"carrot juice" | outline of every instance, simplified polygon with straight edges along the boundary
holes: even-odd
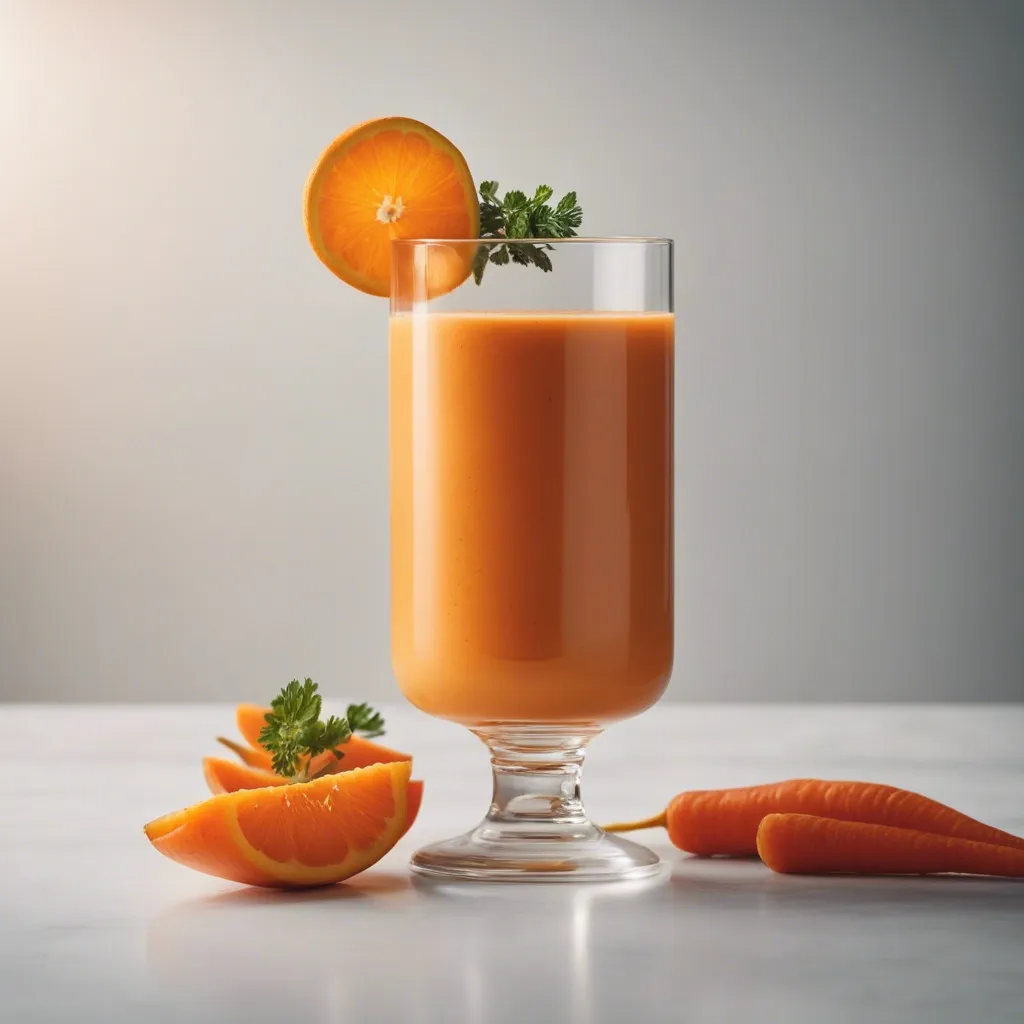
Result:
[[[636,714],[657,700],[668,682],[673,656],[673,515],[672,425],[674,317],[669,313],[464,313],[392,314],[390,325],[390,381],[392,656],[396,676],[407,699],[430,714],[471,725],[489,723],[604,723]]]

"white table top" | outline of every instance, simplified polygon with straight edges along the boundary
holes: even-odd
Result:
[[[324,1022],[722,1022],[749,1020],[795,1024],[1021,1021],[1024,1017],[1024,885],[1014,880],[778,877],[756,862],[693,859],[673,849],[661,832],[640,834],[668,863],[665,880],[655,886],[501,885],[427,889],[412,883],[406,864],[415,846],[465,829],[481,816],[490,792],[485,750],[468,732],[402,707],[388,708],[389,743],[416,754],[416,775],[427,781],[423,811],[412,833],[376,867],[344,885],[294,895],[247,889],[188,871],[153,852],[140,830],[145,821],[205,796],[199,758],[216,750],[213,735],[232,732],[233,712],[227,707],[119,707],[5,706],[0,715],[0,1020],[13,1024],[58,1021],[320,1024]],[[811,775],[875,780],[916,789],[1000,827],[1024,834],[1024,706],[662,707],[613,729],[592,746],[583,792],[596,821],[654,813],[675,791]]]

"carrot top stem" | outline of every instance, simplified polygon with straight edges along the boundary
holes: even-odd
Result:
[[[607,832],[625,832],[658,827],[667,827],[666,811],[663,811],[658,814],[648,818],[631,822],[623,822],[602,826],[603,830]]]

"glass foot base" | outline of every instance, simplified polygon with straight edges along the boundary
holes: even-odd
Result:
[[[439,878],[483,881],[564,882],[595,882],[644,879],[659,873],[659,857],[647,848],[601,830],[587,818],[580,796],[580,778],[587,744],[601,729],[595,725],[570,727],[539,724],[493,723],[472,729],[490,750],[494,793],[489,811],[479,826],[464,835],[426,847],[413,855],[412,866],[418,874]]]
[[[660,862],[657,855],[645,847],[605,832],[591,824],[558,825],[548,822],[541,829],[524,827],[497,827],[488,820],[470,832],[420,849],[411,860],[415,871],[425,876],[484,881],[560,882],[600,882],[643,879],[657,874]]]

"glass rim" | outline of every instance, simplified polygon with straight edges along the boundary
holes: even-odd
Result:
[[[390,245],[419,245],[440,244],[455,245],[478,244],[600,244],[615,243],[665,245],[673,245],[673,239],[668,237],[646,236],[575,236],[570,238],[540,237],[508,238],[501,237],[451,238],[428,237],[418,238],[393,238]]]

